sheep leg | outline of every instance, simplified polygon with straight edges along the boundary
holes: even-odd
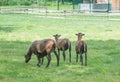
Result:
[[[87,66],[87,53],[85,53],[85,66]]]
[[[42,63],[40,64],[43,64],[44,60],[44,58],[42,58]]]
[[[58,53],[59,59],[60,61],[60,49],[58,49]]]
[[[81,53],[80,54],[80,60],[82,66],[83,64],[83,57]]]
[[[76,62],[78,62],[78,53],[76,51]]]
[[[51,55],[49,53],[47,56],[48,62],[46,66],[47,68],[49,66],[51,59]]]
[[[71,49],[69,49],[69,60],[71,63]]]
[[[38,61],[37,66],[40,67],[40,64],[41,60],[39,56],[37,56]]]
[[[57,66],[59,66],[59,54],[58,56],[56,51],[54,51],[54,53],[57,59]]]
[[[63,56],[64,62],[66,58],[65,54],[65,50],[63,50]]]

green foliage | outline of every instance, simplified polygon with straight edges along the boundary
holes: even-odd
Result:
[[[32,5],[33,4],[35,0],[22,0],[21,5]]]
[[[83,0],[73,0],[73,4],[83,3]]]
[[[17,5],[18,4],[18,0],[8,0],[8,5]]]
[[[26,5],[27,6],[37,4],[37,0],[0,0],[0,6],[4,6],[13,5]],[[55,6],[56,4],[56,0],[40,0],[39,4],[40,2],[40,6],[50,6],[54,4]],[[60,3],[68,2],[71,3],[73,1],[69,0],[60,0]]]
[[[36,1],[34,0],[0,0],[0,4],[1,6],[6,5],[31,5]]]

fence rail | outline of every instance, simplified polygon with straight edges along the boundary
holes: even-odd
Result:
[[[0,8],[0,13],[2,14],[9,13],[13,14],[11,13],[22,13],[33,14],[31,13],[35,14],[36,12],[36,14],[45,13],[61,13],[66,14],[70,13],[68,14],[72,13],[76,13],[77,11],[77,13],[84,12],[92,12],[89,10],[81,10],[77,9],[71,10],[49,10],[45,7],[41,7],[37,8],[37,7],[32,8],[28,7],[30,8],[26,7],[22,7],[20,8]],[[101,12],[105,12],[105,13],[108,11],[104,10],[98,10]],[[99,12],[95,10],[94,10],[93,12]]]
[[[80,18],[87,20],[87,19],[84,18],[87,18],[87,16],[89,21],[89,18],[92,16],[97,16],[101,19],[105,19],[105,17],[108,18],[110,18],[111,15],[120,15],[120,11],[114,11],[114,12],[102,10],[96,11],[92,11],[92,12],[88,10],[80,10],[78,9],[74,10],[76,9],[72,10],[48,10],[47,7],[38,7],[40,8],[34,7],[22,7],[20,8],[0,8],[0,14],[39,14],[41,16],[46,16],[44,17],[49,16],[54,16],[54,19],[56,16],[56,18],[60,16],[65,17],[72,17],[73,16],[77,18]],[[99,19],[94,19],[93,17],[93,20],[97,20]]]
[[[26,13],[24,14],[28,13],[26,14],[31,13],[41,13],[45,12],[46,14],[47,8],[45,7],[38,7],[40,8],[36,7],[23,7],[19,8],[0,8],[0,13],[4,13],[2,14],[7,13],[12,13],[10,14],[15,13]]]

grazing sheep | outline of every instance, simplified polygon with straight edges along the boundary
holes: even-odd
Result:
[[[75,48],[76,52],[76,62],[78,62],[78,54],[80,54],[80,60],[82,66],[83,64],[83,58],[82,54],[85,53],[85,66],[87,66],[87,45],[85,41],[81,40],[82,38],[82,36],[86,35],[82,33],[79,33],[75,35],[79,36],[78,37],[77,43]]]
[[[49,65],[51,60],[51,56],[50,53],[53,52],[54,52],[55,56],[56,54],[57,62],[57,66],[59,66],[59,58],[55,50],[56,48],[55,41],[51,39],[46,39],[42,40],[37,40],[33,42],[28,51],[26,55],[25,56],[25,62],[28,63],[31,58],[33,52],[37,57],[38,61],[37,66],[40,66],[41,64],[41,57],[42,59],[42,64],[43,62],[43,57],[46,56],[48,60],[48,62],[46,66],[47,68]]]
[[[65,54],[65,51],[69,49],[69,60],[71,63],[71,44],[70,40],[65,38],[66,39],[60,39],[58,38],[62,35],[55,34],[57,35],[52,35],[54,36],[56,41],[56,45],[58,50],[59,60],[60,58],[60,50],[63,51],[63,56],[64,62],[66,58]]]

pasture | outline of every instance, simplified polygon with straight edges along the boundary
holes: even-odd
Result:
[[[100,20],[94,20],[99,18],[101,17],[93,16],[95,17],[90,16],[81,18],[81,16],[79,16],[75,19],[70,17],[62,17],[62,19],[57,18],[41,17],[38,15],[16,14],[0,14],[0,82],[65,82],[69,81],[70,82],[120,82],[120,20],[110,20],[103,16]],[[24,54],[26,54],[31,43],[35,40],[39,40],[43,39],[48,38],[54,39],[53,35],[57,33],[61,34],[61,38],[68,38],[71,40],[72,46],[72,61],[70,64],[68,58],[69,56],[67,51],[66,54],[66,58],[67,58],[65,62],[64,63],[62,55],[61,53],[60,65],[58,68],[56,65],[56,61],[57,61],[53,53],[52,55],[52,59],[50,64],[48,68],[45,68],[47,61],[46,57],[45,59],[44,57],[44,64],[40,67],[36,67],[37,59],[36,57],[33,53],[31,60],[27,64],[25,63]],[[76,63],[75,42],[76,44],[77,37],[74,35],[79,32],[81,32],[85,34],[85,36],[83,36],[83,40],[87,41],[88,47],[88,66],[82,66],[81,67],[80,62]],[[112,16],[109,18],[114,19],[120,19],[120,16]],[[92,20],[87,20],[87,19],[91,19]]]

